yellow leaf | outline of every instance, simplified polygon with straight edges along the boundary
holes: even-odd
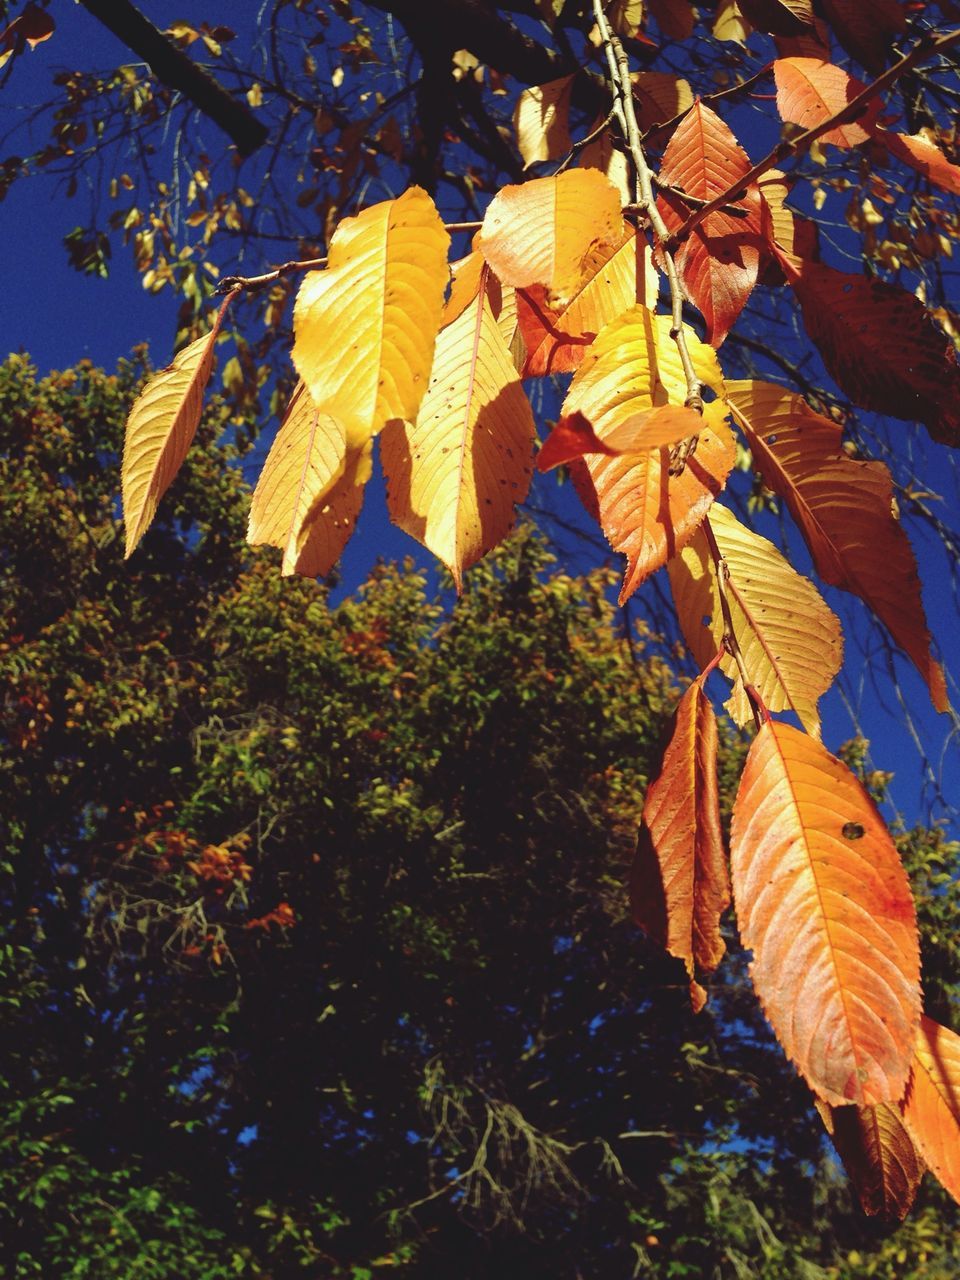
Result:
[[[736,638],[751,682],[770,711],[794,710],[810,734],[821,735],[817,702],[841,668],[842,652],[840,625],[811,582],[796,572],[772,543],[742,526],[728,510],[714,505],[709,523],[729,572],[727,592]],[[680,624],[688,647],[701,665],[706,665],[719,649],[724,623],[713,561],[705,534],[700,530],[678,557],[670,562],[669,573]],[[727,707],[732,717],[741,727],[751,721],[752,712],[733,658],[726,654],[720,668],[736,683]]]
[[[531,410],[500,327],[490,306],[485,286],[489,273],[482,271],[475,297],[438,336],[431,382],[414,425],[394,423],[382,434],[381,457],[388,484],[388,504],[392,521],[433,551],[449,567],[459,591],[464,571],[501,540],[513,525],[516,504],[525,498],[530,482],[534,424]]]
[[[215,344],[225,310],[226,303],[219,313],[210,332],[181,350],[170,365],[152,376],[131,409],[126,425],[122,469],[122,498],[126,535],[125,558],[130,556],[153,519],[160,499],[175,477],[188,451],[200,419],[204,391],[213,368]]]
[[[534,179],[520,186],[505,186],[491,201],[475,244],[502,282],[519,288],[537,284],[547,287],[553,305],[564,305],[580,285],[585,264],[591,252],[603,244],[618,246],[624,237],[619,194],[606,177],[595,169],[574,169],[552,177]]]
[[[246,97],[249,105],[253,108],[257,108],[263,105],[263,96],[262,87],[257,81],[250,86],[246,93]]]
[[[426,388],[449,275],[447,261],[449,238],[429,195],[415,186],[393,201],[381,203],[341,223],[331,240],[327,269],[307,274],[300,288],[295,307],[293,361],[317,406],[339,418],[357,436],[348,438],[348,444],[360,446],[392,419],[413,419]]]
[[[759,381],[727,383],[726,397],[743,429],[764,483],[785,500],[802,532],[819,575],[830,584],[857,594],[873,611],[925,678],[936,710],[943,711],[949,707],[943,669],[932,658],[915,559],[907,535],[892,513],[893,486],[890,473],[882,463],[850,459],[843,453],[840,426],[813,411],[801,397],[778,385]]]
[[[907,876],[885,824],[855,775],[814,739],[785,723],[764,722],[749,752],[734,807],[731,831],[731,870],[738,926],[744,947],[754,953],[750,973],[765,1013],[785,1050],[817,1094],[832,1105],[896,1103],[903,1095],[914,1051],[920,1015],[920,958],[914,906]]]
[[[713,26],[712,33],[715,39],[723,41],[734,42],[744,46],[747,38],[754,28],[744,17],[738,5],[735,0],[721,0]]]
[[[621,36],[628,38],[634,37],[642,24],[644,7],[643,0],[612,0],[607,9],[607,17],[614,31]]]
[[[923,1015],[917,1040],[912,1073],[902,1108],[906,1128],[927,1164],[951,1196],[960,1204],[960,1036]]]
[[[369,440],[362,446],[352,449],[345,460],[343,473],[321,500],[317,501],[306,517],[298,542],[297,557],[291,571],[307,577],[326,576],[339,558],[355,527],[363,499],[364,489],[372,471],[373,440]]]
[[[253,497],[248,528],[248,541],[254,545],[265,543],[279,547],[283,552],[282,573],[304,572],[299,566],[315,515],[322,510],[346,470],[348,430],[340,420],[316,408],[302,381],[295,390],[283,422],[266,460]],[[310,572],[329,572],[329,568]]]
[[[559,159],[570,150],[572,143],[568,125],[568,117],[573,76],[568,76],[526,89],[519,96],[514,113],[514,124],[518,145],[526,167],[540,161]]]

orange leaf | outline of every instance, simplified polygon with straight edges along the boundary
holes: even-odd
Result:
[[[755,183],[731,204],[745,212],[742,218],[720,210],[706,217],[681,244],[675,256],[677,268],[694,304],[704,315],[709,343],[719,347],[737,318],[756,284],[763,233],[760,196]],[[660,174],[661,183],[678,189],[698,202],[708,201],[728,190],[750,170],[751,162],[726,124],[708,107],[697,101],[673,134],[664,153]],[[691,209],[680,196],[662,190],[657,203],[670,233],[681,227]]]
[[[654,309],[657,300],[659,277],[653,266],[649,243],[633,229],[627,229],[619,246],[605,245],[591,252],[584,264],[581,283],[565,305],[555,309],[550,306],[545,288],[537,285],[518,291],[518,321],[527,351],[523,377],[538,376],[574,370],[581,362],[590,344],[603,327],[638,302]]]
[[[960,1036],[924,1015],[918,1034],[912,1074],[903,1105],[903,1118],[907,1129],[925,1161],[952,1197],[960,1203]]]
[[[778,259],[786,258],[793,262],[795,269],[799,269],[798,258],[819,259],[819,251],[816,225],[789,208],[786,201],[792,189],[793,181],[780,171],[773,169],[762,176],[758,182],[762,204],[762,223],[765,241]],[[778,282],[782,284],[783,276],[778,275]]]
[[[125,558],[129,558],[154,517],[160,500],[175,477],[187,454],[201,416],[204,390],[213,368],[216,340],[228,303],[223,304],[209,333],[195,340],[178,353],[171,364],[152,376],[135,402],[126,422],[122,469],[122,500],[126,532]]]
[[[842,653],[840,625],[811,582],[796,572],[773,544],[740,524],[729,510],[718,505],[710,511],[710,526],[728,570],[727,596],[735,634],[749,678],[770,711],[792,710],[815,737],[821,732],[817,703],[840,669]],[[717,651],[724,634],[724,620],[713,559],[705,534],[701,530],[668,566],[679,621],[686,643],[701,666],[705,666]],[[752,710],[734,659],[726,654],[719,668],[736,683],[726,709],[741,727],[752,721]]]
[[[543,161],[560,159],[571,149],[572,143],[568,123],[570,100],[574,77],[570,75],[523,90],[518,99],[513,118],[518,145],[525,167]]]
[[[723,420],[721,403],[716,401],[706,407],[696,448],[679,475],[670,475],[670,458],[668,448],[631,452],[611,459],[592,454],[571,467],[574,483],[587,510],[596,515],[611,546],[626,555],[627,563],[619,600],[621,605],[639,585],[689,542],[724,485],[735,461],[735,446],[731,432]]]
[[[940,149],[921,134],[911,135],[896,133],[877,128],[875,136],[893,155],[943,189],[954,194],[960,194],[960,166],[950,163]]]
[[[676,443],[698,433],[702,424],[702,417],[692,408],[675,405],[663,405],[637,414],[614,429],[602,441],[596,434],[590,422],[578,411],[558,422],[537,456],[537,469],[544,472],[589,454],[597,453],[612,456],[658,448]]]
[[[905,532],[892,513],[892,480],[884,464],[850,459],[841,450],[841,427],[812,411],[801,397],[769,382],[745,381],[726,384],[726,397],[744,431],[757,468],[767,486],[784,499],[801,530],[821,579],[860,597],[881,620],[924,677],[938,712],[949,708],[943,669],[933,660],[914,556]]]
[[[889,1102],[870,1106],[848,1106],[832,1107],[817,1098],[816,1106],[857,1194],[865,1214],[891,1221],[902,1221],[912,1205],[925,1167],[902,1121],[899,1108]]]
[[[828,371],[838,384],[859,406],[902,419],[924,422],[934,439],[960,446],[960,370],[952,344],[934,322],[923,304],[911,293],[877,279],[840,272],[818,263],[780,258],[802,308],[804,327],[820,352]]]
[[[754,952],[751,975],[764,1010],[786,1052],[816,1093],[832,1105],[854,1102],[864,1106],[900,1100],[906,1086],[920,1018],[919,949],[911,888],[891,838],[873,803],[853,774],[814,739],[784,723],[765,722],[750,750],[735,803],[731,831],[731,867],[737,916],[743,945]]]
[[[717,744],[716,719],[700,678],[686,691],[673,718],[668,742],[657,776],[648,786],[636,853],[630,879],[634,921],[654,939],[685,964],[690,980],[691,1001],[696,1012],[704,1005],[705,991],[695,980],[696,971],[713,972],[726,949],[718,925],[731,897],[721,829],[716,766]]]
[[[449,239],[430,196],[415,186],[395,200],[383,202],[341,222],[331,240],[327,269],[306,274],[295,304],[293,361],[317,405],[346,423],[359,434],[349,444],[360,446],[389,421],[414,418],[426,388],[449,275],[447,261]]]
[[[515,520],[515,504],[524,500],[530,484],[532,447],[535,434],[532,412],[486,292],[487,270],[480,273],[475,299],[438,336],[431,380],[415,423],[394,423],[382,434],[381,457],[388,484],[388,505],[392,521],[435,553],[449,568],[459,591],[464,572],[505,536]]]
[[[783,120],[807,129],[816,127],[847,106],[866,86],[832,63],[810,58],[780,58],[773,63],[777,95],[777,108]],[[844,148],[850,148],[868,140],[871,128],[878,118],[881,109],[879,101],[873,100],[866,104],[861,115],[855,120],[839,125],[822,135],[820,141]]]
[[[624,238],[619,194],[605,176],[593,169],[573,169],[552,177],[534,179],[519,186],[505,186],[491,201],[475,244],[501,281],[518,288],[539,284],[547,288],[552,306],[566,306],[580,286],[590,253],[603,245],[619,246]]]

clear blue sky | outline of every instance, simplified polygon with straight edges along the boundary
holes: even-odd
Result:
[[[145,292],[126,252],[116,252],[108,280],[81,276],[68,266],[61,238],[84,216],[78,202],[69,202],[53,183],[41,178],[17,182],[0,208],[0,241],[3,245],[4,304],[0,312],[0,347],[28,352],[41,370],[68,366],[84,356],[109,368],[137,342],[148,341],[156,363],[165,363],[170,356],[177,302],[169,290],[155,296]],[[870,638],[864,608],[848,596],[826,590],[827,601],[840,613],[847,638],[846,682],[879,767],[896,770],[893,798],[909,821],[923,813],[920,756],[907,730],[882,657],[871,670],[862,660],[854,635]],[[19,109],[47,98],[51,71],[69,65],[74,49],[82,66],[115,66],[131,55],[85,11],[70,3],[52,7],[59,27],[50,41],[18,60],[4,90],[0,119],[6,132]],[[900,690],[913,713],[923,746],[941,776],[944,793],[960,803],[960,743],[951,739],[948,718],[934,716],[922,683],[905,661],[897,661]],[[343,566],[346,586],[360,582],[377,555],[396,557],[412,554],[427,563],[416,544],[389,526],[380,484],[369,484],[364,512]],[[948,563],[932,539],[916,540],[929,619],[947,666],[960,671],[956,603]],[[191,0],[174,5],[146,1],[140,7],[161,26],[176,18],[240,26],[236,4]],[[852,734],[850,718],[837,691],[829,693],[822,703],[825,743],[833,749]],[[938,464],[939,447],[925,446],[948,497],[942,518],[960,528],[960,505],[954,469]],[[738,123],[745,144],[759,155],[765,139],[749,137]],[[585,569],[591,556],[581,551],[570,568]],[[794,561],[803,572],[810,564],[801,547]],[[902,423],[905,437],[922,429]],[[539,483],[552,487],[556,482],[549,477]],[[566,514],[577,516],[573,504]],[[960,705],[955,685],[952,697]]]

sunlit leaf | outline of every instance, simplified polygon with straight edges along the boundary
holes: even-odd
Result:
[[[712,28],[712,35],[716,40],[737,43],[744,47],[753,27],[742,10],[742,6],[735,0],[720,0]]]
[[[603,440],[599,438],[588,420],[580,411],[560,419],[537,456],[537,470],[546,471],[592,453],[614,456],[658,448],[677,443],[698,433],[703,423],[701,415],[691,408],[667,404],[639,412],[610,431]]]
[[[607,178],[595,169],[572,169],[552,177],[534,179],[519,186],[504,186],[488,206],[476,244],[502,283],[520,288],[538,284],[546,287],[552,306],[564,307],[579,289],[591,252],[605,245],[616,247],[623,242],[623,229],[620,196]]]
[[[293,361],[316,403],[360,433],[352,444],[361,445],[389,421],[414,418],[426,388],[449,275],[447,264],[449,238],[429,195],[415,186],[395,200],[381,203],[341,222],[331,241],[327,269],[309,273],[304,279],[295,304]]]
[[[373,440],[351,449],[344,462],[343,472],[327,491],[310,509],[299,532],[296,545],[296,558],[287,571],[309,577],[326,576],[339,559],[356,526],[364,495],[365,486],[371,475]]]
[[[891,1103],[864,1106],[848,1105],[832,1107],[818,1099],[815,1104],[855,1190],[865,1214],[889,1221],[902,1221],[912,1205],[924,1171],[924,1165],[903,1123],[899,1108]]]
[[[224,312],[222,308],[210,332],[194,341],[180,351],[172,363],[152,376],[131,409],[126,425],[122,469],[122,497],[126,536],[125,557],[130,556],[153,519],[160,499],[174,479],[186,456],[200,420],[204,390],[213,369],[215,345]]]
[[[866,86],[832,63],[809,58],[781,58],[774,61],[774,73],[777,92],[777,108],[783,120],[806,129],[816,127],[846,107]],[[844,148],[853,147],[869,139],[871,127],[880,114],[880,102],[874,99],[867,104],[857,119],[837,126],[823,135],[819,141]]]
[[[519,96],[514,113],[514,124],[518,146],[526,166],[543,161],[560,159],[570,150],[572,142],[569,130],[568,119],[573,76],[566,76],[549,82],[524,89]]]
[[[607,16],[613,30],[621,36],[629,38],[636,35],[642,23],[644,10],[644,0],[610,0],[607,9]]]
[[[730,204],[745,216],[718,210],[699,223],[678,248],[674,259],[692,301],[701,311],[706,322],[708,341],[719,347],[750,296],[757,279],[763,234],[759,189],[753,183]],[[732,188],[750,170],[751,162],[726,124],[699,100],[681,122],[665,150],[660,173],[661,187],[675,188],[693,199],[693,206],[671,190],[662,190],[657,203],[669,231],[678,229],[698,202],[706,202]]]
[[[903,1106],[903,1117],[907,1130],[927,1164],[953,1198],[960,1203],[960,1036],[924,1015],[918,1035],[912,1073]]]
[[[532,472],[532,449],[535,433],[532,411],[484,288],[488,273],[482,272],[474,300],[439,334],[429,388],[414,424],[392,424],[382,436],[381,457],[388,484],[388,504],[392,520],[435,553],[449,568],[459,590],[464,572],[507,534],[515,519],[515,504],[525,499]]]
[[[810,581],[796,572],[772,543],[740,524],[728,509],[716,505],[710,512],[710,524],[729,573],[727,592],[735,634],[749,678],[770,711],[794,711],[811,734],[819,737],[820,722],[817,704],[839,671],[842,658],[841,626]],[[714,564],[705,534],[701,530],[668,567],[683,638],[701,667],[717,652],[725,629]],[[736,682],[727,708],[735,721],[742,726],[752,721],[751,707],[733,658],[728,655],[721,661],[721,670]]]
[[[731,871],[738,924],[743,945],[754,953],[750,973],[765,1013],[786,1052],[815,1092],[831,1105],[898,1102],[906,1088],[920,1016],[919,950],[911,888],[891,838],[873,803],[853,774],[814,739],[787,724],[767,721],[759,731],[748,756],[735,804],[731,832]]]
[[[893,487],[890,473],[882,463],[851,459],[842,451],[840,426],[813,412],[801,397],[769,382],[747,381],[726,384],[726,397],[746,435],[754,462],[768,488],[783,497],[801,529],[819,575],[830,584],[855,593],[871,608],[917,667],[927,683],[937,711],[945,711],[948,704],[943,669],[932,659],[915,560],[906,534],[892,512]]]
[[[721,828],[717,780],[717,726],[712,707],[698,678],[683,696],[669,729],[669,740],[657,774],[647,788],[640,832],[630,880],[634,920],[648,935],[684,962],[690,981],[690,994],[695,1011],[703,1006],[705,994],[695,975],[714,971],[726,949],[719,928],[720,919],[730,902],[730,888]]]
[[[877,129],[874,136],[882,142],[892,154],[941,188],[954,194],[960,194],[960,166],[950,163],[940,148],[920,134],[910,135]]]

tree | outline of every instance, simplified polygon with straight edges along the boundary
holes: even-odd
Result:
[[[730,828],[733,897],[755,987],[779,1040],[820,1101],[845,1161],[880,1181],[864,1205],[905,1212],[914,1188],[894,1174],[921,1153],[954,1196],[959,1193],[960,1038],[922,1012],[916,907],[893,840],[856,775],[820,743],[818,703],[841,667],[841,627],[814,584],[718,498],[734,468],[738,448],[791,516],[821,580],[861,598],[921,674],[937,712],[949,710],[945,676],[932,651],[912,549],[893,513],[890,469],[843,447],[853,406],[919,422],[946,446],[958,443],[960,382],[944,276],[934,297],[922,278],[924,253],[939,267],[957,220],[941,202],[960,191],[960,168],[949,160],[941,73],[960,37],[952,5],[855,7],[760,0],[722,7],[712,20],[712,40],[743,42],[752,30],[775,59],[707,96],[695,97],[682,71],[703,73],[697,42],[705,22],[682,0],[654,4],[432,5],[386,0],[369,8],[398,18],[422,61],[411,149],[387,131],[340,125],[339,198],[322,197],[329,251],[255,276],[227,276],[217,320],[148,384],[128,419],[123,481],[128,555],[135,549],[190,446],[223,324],[233,303],[306,271],[294,309],[293,364],[300,378],[254,494],[249,538],[281,548],[284,573],[328,574],[357,520],[377,435],[393,519],[444,560],[456,582],[506,535],[529,485],[536,424],[521,379],[572,372],[556,425],[537,456],[540,470],[567,465],[586,508],[628,562],[620,601],[666,565],[684,637],[702,673],[678,707],[674,733],[649,792],[633,879],[634,911],[649,933],[686,962],[694,1006],[723,950],[718,924],[730,898],[715,773],[716,725],[706,686],[717,670],[734,685],[726,706],[738,726],[756,725]],[[556,171],[497,189],[477,223],[445,222],[426,189],[415,185],[332,226],[348,192],[372,145],[434,190],[451,171],[444,129],[452,120],[488,163],[487,190],[520,170],[490,111],[505,74],[535,82],[515,98],[516,140],[524,162]],[[833,384],[792,376],[791,359],[743,331],[738,345],[791,375],[794,387],[756,376],[735,379],[737,326],[754,298],[752,318],[785,308],[816,350]],[[801,207],[854,174],[861,194],[849,215],[867,273],[839,271]],[[785,134],[754,161],[723,116],[768,75]],[[378,57],[364,16],[343,3],[324,22],[327,41],[354,28],[339,52],[359,65]],[[913,133],[890,129],[890,93],[907,84]],[[450,233],[478,232],[448,290]],[[504,10],[541,18],[553,44],[536,44]],[[927,235],[900,252],[892,229],[905,217]],[[803,168],[827,146],[841,152],[840,171]],[[865,84],[832,59],[837,42],[867,71]],[[203,201],[195,225],[215,230],[225,211]],[[277,95],[300,110],[284,78],[273,73]],[[339,121],[320,112],[313,126],[322,135]],[[209,187],[208,169],[196,170],[194,188]]]
[[[536,533],[525,525],[472,573],[469,593],[432,598],[414,566],[380,566],[360,591],[333,605],[325,588],[278,575],[278,554],[243,546],[244,492],[216,439],[229,431],[228,407],[216,397],[202,420],[200,440],[126,573],[114,499],[124,418],[143,373],[134,361],[110,377],[87,365],[42,379],[16,357],[0,368],[3,647],[0,800],[3,846],[0,970],[0,1275],[176,1278],[459,1275],[736,1274],[917,1277],[948,1266],[957,1213],[927,1178],[915,1216],[893,1232],[864,1224],[812,1124],[809,1095],[784,1062],[750,995],[743,954],[725,923],[730,953],[704,1013],[692,1013],[684,970],[631,925],[622,886],[664,711],[677,697],[669,670],[641,638],[633,652],[616,624],[605,571],[580,580],[557,570]],[[916,890],[926,965],[938,1017],[956,1000],[957,845],[919,829],[900,841]],[[721,730],[721,793],[726,822],[744,752],[736,734]]]

